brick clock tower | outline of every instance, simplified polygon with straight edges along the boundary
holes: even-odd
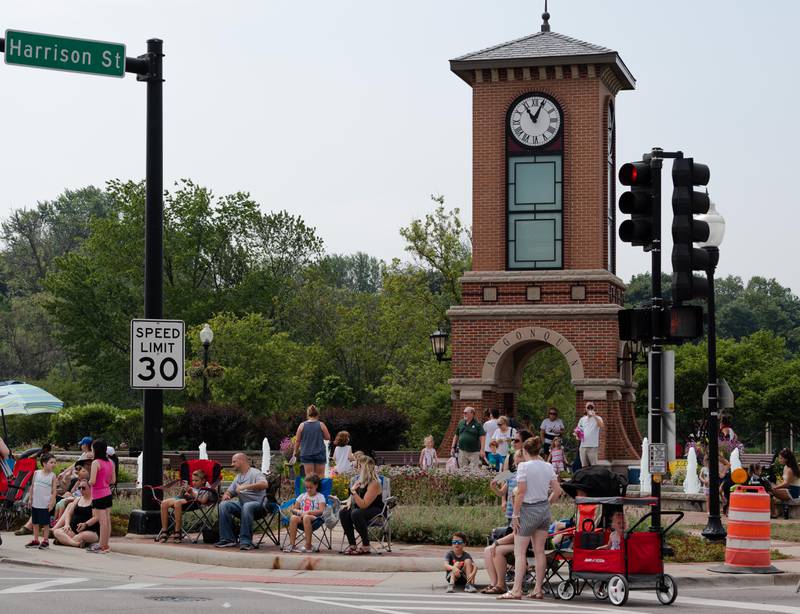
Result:
[[[513,414],[524,367],[537,351],[555,346],[568,362],[580,416],[586,400],[593,400],[606,425],[601,434],[600,459],[615,463],[638,458],[642,439],[635,422],[630,361],[619,361],[627,351],[618,338],[617,312],[623,304],[624,284],[615,274],[616,207],[615,130],[615,94],[635,88],[635,80],[616,51],[550,31],[547,12],[540,32],[450,60],[451,70],[473,89],[473,266],[462,278],[462,304],[450,308],[452,351],[452,419],[443,445],[448,447],[465,406],[474,406],[480,419],[494,406]]]

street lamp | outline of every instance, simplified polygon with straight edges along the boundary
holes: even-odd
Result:
[[[199,334],[200,340],[203,346],[204,351],[203,362],[203,387],[202,398],[205,403],[208,403],[209,399],[209,392],[207,372],[209,353],[209,348],[213,340],[214,334],[208,323],[205,323]]]
[[[447,361],[451,361],[452,359],[444,356],[446,352],[447,348],[448,333],[441,330],[437,330],[429,336],[431,341],[433,352],[438,362]]]
[[[707,241],[696,244],[708,253],[708,263],[706,271],[708,280],[708,436],[709,505],[707,524],[701,535],[710,541],[720,541],[726,538],[726,531],[721,522],[719,492],[720,481],[718,460],[719,452],[718,440],[719,422],[719,409],[717,368],[716,359],[716,335],[714,273],[719,260],[719,247],[724,237],[725,229],[725,219],[717,212],[715,203],[711,202],[707,214],[699,216],[695,219],[706,222],[709,227],[709,237]]]

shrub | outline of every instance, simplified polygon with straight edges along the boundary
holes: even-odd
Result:
[[[186,435],[188,442],[188,447],[194,447],[205,441],[209,450],[223,450],[240,449],[243,445],[248,428],[248,417],[245,411],[239,407],[214,404],[205,405],[201,404],[192,404],[187,407],[182,420],[182,430]]]
[[[30,442],[31,447],[36,446],[37,447],[48,441],[50,436],[50,426],[52,414],[38,414],[30,416],[24,415],[9,416],[5,418],[10,440],[7,444],[18,446],[24,443]]]
[[[305,419],[305,413],[298,411],[285,415],[258,416],[251,418],[247,434],[243,443],[245,447],[252,449],[261,449],[263,438],[267,436],[272,450],[278,450],[282,440],[294,434],[299,423]]]
[[[125,442],[133,452],[142,450],[143,427],[143,408],[135,408],[126,410],[118,410],[114,426],[116,441],[120,443]],[[172,406],[165,406],[163,410],[163,449],[186,449],[188,442],[184,430],[183,418],[185,411],[182,407]]]
[[[352,408],[327,408],[321,412],[321,419],[327,426],[333,439],[337,432],[344,430],[350,432],[350,439],[353,450],[361,450],[370,455],[374,455],[374,450],[394,450],[399,448],[404,434],[409,429],[409,420],[403,413],[391,408],[379,406],[364,406]]]
[[[401,467],[387,467],[381,467],[381,474],[390,478],[392,495],[397,497],[400,504],[465,506],[470,505],[486,505],[499,504],[499,500],[489,487],[491,474],[487,470],[464,468],[452,473],[437,469],[432,469],[426,472],[416,467],[407,466]]]
[[[453,533],[457,531],[463,531],[467,538],[468,549],[471,547],[475,549],[486,545],[488,537],[493,529],[505,525],[506,521],[502,508],[499,504],[492,506],[465,506],[452,508],[432,507],[426,505],[400,506],[392,518],[392,537],[398,541],[412,543],[450,544]],[[471,552],[475,558],[476,552]],[[394,481],[392,487],[394,495]]]
[[[110,405],[101,403],[85,404],[61,410],[50,418],[50,440],[56,445],[66,448],[75,448],[81,438],[88,435],[94,438],[102,437],[108,441],[110,445],[115,445],[116,441],[115,424],[118,409]]]

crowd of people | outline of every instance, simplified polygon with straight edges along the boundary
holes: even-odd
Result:
[[[116,451],[102,440],[85,437],[78,442],[81,450],[78,460],[59,473],[55,473],[56,459],[47,443],[37,453],[39,469],[35,470],[30,482],[30,492],[24,503],[30,514],[29,520],[14,534],[19,535],[32,535],[32,539],[24,546],[28,548],[47,549],[50,545],[50,532],[58,544],[76,547],[86,547],[88,552],[105,553],[110,551],[112,488],[116,483]],[[0,437],[0,464],[7,468],[5,461],[12,456],[9,449]]]

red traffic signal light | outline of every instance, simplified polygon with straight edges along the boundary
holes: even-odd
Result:
[[[651,181],[650,164],[643,161],[640,162],[626,163],[621,166],[619,172],[619,180],[623,185],[632,186],[638,186],[649,185]]]

